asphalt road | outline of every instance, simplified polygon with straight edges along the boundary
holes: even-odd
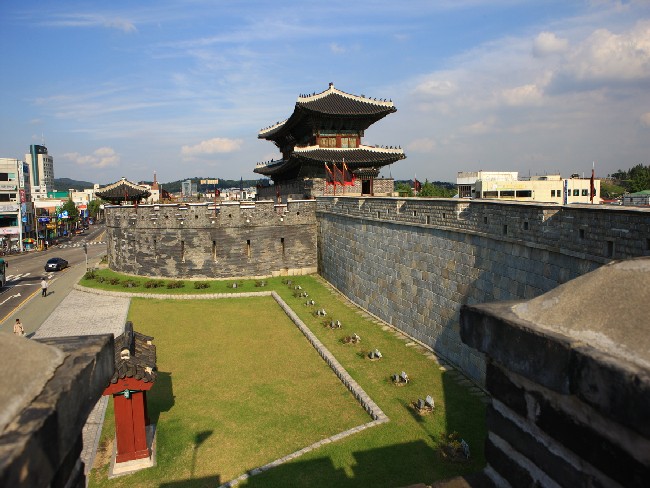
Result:
[[[104,227],[100,225],[93,225],[84,234],[63,240],[59,246],[52,246],[46,251],[33,251],[20,254],[4,256],[9,265],[7,272],[7,285],[0,290],[0,331],[12,333],[15,319],[20,319],[28,336],[39,328],[46,319],[72,289],[86,271],[86,255],[83,248],[83,243],[87,244],[88,253],[87,258],[89,267],[95,266],[106,252]],[[61,271],[53,272],[45,272],[44,267],[47,260],[53,257],[60,257],[68,261],[69,267]],[[48,297],[41,297],[40,281],[44,276],[48,282]]]

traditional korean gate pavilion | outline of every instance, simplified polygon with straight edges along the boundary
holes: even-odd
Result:
[[[104,395],[112,395],[114,402],[116,437],[116,464],[151,457],[152,453],[147,438],[147,428],[150,424],[147,410],[146,391],[150,390],[156,378],[156,348],[152,343],[153,338],[133,331],[132,322],[126,322],[124,333],[115,339],[115,371],[109,385],[104,391]]]
[[[404,152],[399,146],[381,147],[362,144],[362,139],[368,127],[397,110],[392,101],[353,95],[337,89],[330,83],[329,88],[321,93],[299,96],[291,117],[258,132],[258,138],[273,142],[281,152],[281,159],[257,164],[254,172],[272,179],[275,186],[259,186],[257,198],[299,199],[325,195],[392,195],[395,186],[392,178],[378,178],[381,168],[405,158]]]

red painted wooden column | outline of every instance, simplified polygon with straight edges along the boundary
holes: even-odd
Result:
[[[146,428],[149,422],[146,404],[146,391],[152,387],[153,383],[143,381],[132,378],[125,378],[119,380],[105,389],[104,395],[113,395],[115,420],[117,450],[116,455],[116,462],[118,463],[150,457],[151,453],[147,445]],[[128,390],[128,395],[124,393]]]

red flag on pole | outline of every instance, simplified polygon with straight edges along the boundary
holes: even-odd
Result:
[[[329,185],[335,184],[335,180],[334,176],[327,163],[323,163],[325,164],[326,174],[326,184]]]
[[[349,170],[349,169],[344,161],[343,162],[343,177],[344,185],[351,186],[355,185],[354,184],[354,176]]]
[[[344,178],[343,173],[334,162],[333,164],[334,181],[336,185],[337,184],[343,185],[344,183]]]
[[[414,190],[416,193],[420,191],[421,187],[421,183],[415,177],[414,184]]]

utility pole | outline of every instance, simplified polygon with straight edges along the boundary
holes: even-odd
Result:
[[[86,266],[86,271],[88,271],[88,254],[87,243],[84,242],[83,245],[83,250],[84,248]]]

